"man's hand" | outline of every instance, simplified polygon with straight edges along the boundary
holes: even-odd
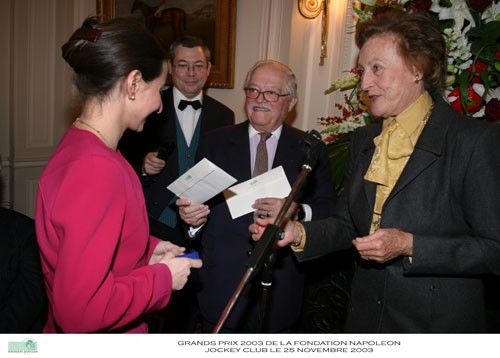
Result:
[[[273,218],[277,217],[286,199],[276,198],[261,198],[256,200],[252,207],[252,208],[256,209],[255,216]],[[296,215],[298,208],[298,203],[292,202],[285,216],[285,217],[292,218]]]
[[[179,209],[179,214],[182,220],[189,225],[195,227],[199,226],[203,224],[207,221],[207,217],[210,212],[208,205],[198,204],[192,204],[190,200],[185,198],[181,198],[176,200],[176,204]]]
[[[159,152],[148,152],[143,161],[143,165],[142,169],[143,173],[149,175],[153,175],[157,174],[161,172],[165,166],[166,162],[163,160],[157,157],[158,153]]]

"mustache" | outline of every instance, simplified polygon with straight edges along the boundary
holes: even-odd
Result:
[[[264,109],[271,111],[272,109],[271,105],[270,105],[267,103],[254,103],[249,105],[249,109],[254,110],[255,108]]]

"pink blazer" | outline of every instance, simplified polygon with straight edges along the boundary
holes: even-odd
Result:
[[[36,229],[49,305],[49,317],[43,332],[147,332],[146,314],[164,307],[169,300],[172,288],[171,274],[167,266],[160,264],[148,266],[148,261],[159,239],[150,236],[142,189],[138,177],[120,153],[110,150],[95,135],[72,126],[65,135],[45,169],[39,181],[36,214]]]

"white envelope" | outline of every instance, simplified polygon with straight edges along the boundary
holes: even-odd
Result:
[[[236,179],[205,158],[204,158],[194,166],[168,186],[167,189],[174,193],[177,197],[190,199],[192,203],[200,204],[205,202],[221,192],[237,181]]]
[[[229,188],[224,191],[224,195],[232,217],[234,219],[251,212],[255,210],[252,207],[256,199],[267,197],[284,198],[289,195],[291,188],[283,169],[281,165],[258,176]]]

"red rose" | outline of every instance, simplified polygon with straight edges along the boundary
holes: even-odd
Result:
[[[469,0],[469,3],[470,7],[479,12],[481,12],[485,10],[492,2],[494,0]]]
[[[459,112],[463,113],[464,112],[461,105],[460,95],[459,88],[456,88],[448,94],[448,100],[450,104],[453,108]],[[452,100],[451,97],[456,97],[456,99]]]
[[[373,12],[372,17],[377,17],[375,16],[381,15],[391,10],[392,9],[388,6],[382,6],[378,8]]]
[[[486,120],[493,122],[496,121],[500,121],[500,101],[496,99],[492,99],[486,104],[485,109]]]
[[[467,106],[466,106],[468,114],[472,114],[476,112],[482,107],[483,99],[476,93],[471,84],[468,88],[468,96],[466,102]],[[448,97],[456,97],[458,98],[449,104],[456,110],[462,113],[464,113],[461,103],[460,89],[456,87],[453,91],[448,94]]]
[[[468,70],[476,76],[478,76],[480,72],[487,70],[488,66],[481,61],[480,60],[476,60],[469,68]]]
[[[415,0],[410,4],[410,8],[414,10],[420,10],[425,12],[429,11],[430,8],[432,4],[432,0]]]
[[[482,82],[479,76],[476,76],[472,77],[470,81],[471,85],[476,84],[481,84]]]

